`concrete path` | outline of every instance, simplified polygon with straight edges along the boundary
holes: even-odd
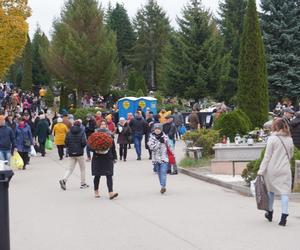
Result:
[[[135,159],[134,149],[130,149],[127,163],[121,162],[116,164],[114,181],[115,191],[119,192],[120,196],[117,200],[112,201],[108,200],[105,177],[101,182],[101,198],[96,200],[93,196],[92,181],[90,174],[90,164],[87,164],[87,178],[91,188],[83,190],[80,189],[79,173],[78,168],[67,184],[68,191],[62,191],[58,185],[58,181],[64,173],[69,160],[58,161],[56,149],[49,153],[46,158],[37,157],[32,159],[31,164],[26,171],[16,171],[10,186],[11,250],[183,250],[204,249],[253,250],[257,249],[268,250],[299,250],[300,214],[300,203],[290,203],[290,215],[287,228],[282,228],[277,225],[280,214],[279,201],[276,202],[275,213],[275,222],[269,223],[263,217],[263,212],[257,210],[254,198],[245,197],[221,187],[197,180],[184,175],[168,176],[167,194],[163,195],[159,194],[160,189],[157,176],[152,173],[152,166],[144,154],[144,160],[138,163]],[[179,159],[183,154],[181,145],[179,145],[176,155]]]

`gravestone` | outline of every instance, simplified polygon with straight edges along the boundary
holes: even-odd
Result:
[[[292,191],[296,192],[300,192],[300,162],[298,159],[295,163],[295,170],[294,185],[294,190]]]

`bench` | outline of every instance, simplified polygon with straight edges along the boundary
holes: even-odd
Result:
[[[189,157],[190,157],[190,153],[193,153],[193,155],[195,159],[199,159],[202,158],[202,152],[203,148],[201,147],[187,147],[186,150],[186,156]]]

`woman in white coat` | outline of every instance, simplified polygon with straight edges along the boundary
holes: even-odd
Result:
[[[274,195],[281,195],[281,202],[282,212],[281,219],[279,225],[285,226],[288,215],[288,207],[289,195],[291,191],[292,182],[292,178],[290,161],[293,156],[294,147],[289,128],[288,124],[282,119],[278,118],[279,119],[274,120],[272,126],[272,135],[269,137],[264,158],[262,162],[259,170],[257,175],[263,175],[266,183],[267,189],[269,193],[269,209],[265,215],[265,217],[271,222],[273,217],[273,213]]]

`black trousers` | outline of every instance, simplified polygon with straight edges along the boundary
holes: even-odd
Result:
[[[113,192],[113,180],[112,175],[107,175],[106,177],[108,190],[109,192]],[[96,192],[99,188],[100,178],[102,176],[95,176],[94,179],[94,189]]]
[[[45,156],[46,152],[45,150],[45,146],[46,142],[39,142],[40,149],[42,156]]]
[[[57,145],[58,153],[60,159],[62,159],[64,155],[64,145]]]
[[[120,144],[119,147],[119,155],[121,159],[122,157],[126,160],[127,156],[127,144]]]
[[[18,152],[22,159],[24,163],[23,168],[24,170],[29,161],[29,156],[28,152],[22,152],[18,151]]]

